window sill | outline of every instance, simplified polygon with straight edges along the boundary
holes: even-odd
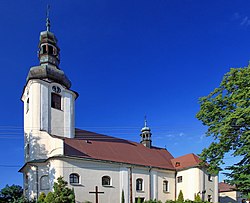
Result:
[[[42,188],[39,190],[43,191],[50,190],[50,188]]]
[[[163,191],[163,193],[167,194],[171,194],[170,193],[169,191]]]
[[[51,108],[59,111],[63,112],[63,109],[59,109],[51,106]]]
[[[145,191],[141,190],[136,190],[136,192],[141,193],[145,193]]]
[[[70,185],[75,186],[83,186],[79,183],[70,183]]]
[[[114,187],[111,185],[102,185],[103,187],[112,188]]]

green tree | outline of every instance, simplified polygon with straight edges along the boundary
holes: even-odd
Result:
[[[201,198],[199,194],[195,194],[195,198],[194,201],[197,202],[202,202]]]
[[[45,203],[53,203],[54,201],[54,197],[52,192],[49,192],[46,196],[44,200]]]
[[[138,196],[137,203],[141,203],[141,198],[139,197]]]
[[[225,169],[231,170],[231,173],[226,174],[229,178],[228,182],[235,185],[239,190],[245,194],[250,193],[250,64],[248,67],[242,68],[232,68],[229,72],[225,74],[218,88],[211,92],[208,96],[200,98],[200,110],[196,115],[198,119],[202,121],[202,123],[208,127],[206,134],[213,137],[215,141],[211,143],[209,147],[204,149],[201,154],[200,157],[204,164],[209,163],[208,168],[210,173],[217,174],[220,169],[220,165],[224,163],[223,161],[225,154],[229,152],[235,157],[239,157],[241,160],[237,163]]]
[[[184,202],[184,198],[182,190],[180,190],[177,200],[177,202]]]
[[[55,182],[53,188],[54,190],[53,195],[54,199],[54,203],[75,203],[75,197],[74,190],[67,187],[67,183],[68,184],[64,179],[63,181],[63,177],[59,177],[57,180],[57,182]]]
[[[123,203],[125,203],[124,190],[122,190],[122,194],[121,201]]]
[[[23,192],[23,190],[21,186],[17,185],[15,185],[13,184],[12,186],[6,185],[6,187],[2,189],[1,188],[0,195],[0,202],[5,202],[5,203],[9,202],[13,202],[18,201],[18,199],[22,198]]]
[[[46,195],[43,191],[39,196],[38,201],[38,203],[44,203],[45,201]]]

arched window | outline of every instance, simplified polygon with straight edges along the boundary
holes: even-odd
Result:
[[[163,183],[163,190],[164,192],[168,192],[169,190],[169,188],[168,181],[164,180]]]
[[[111,178],[108,176],[103,176],[102,179],[102,185],[105,186],[110,186],[111,184]]]
[[[75,173],[71,173],[73,174],[70,174],[69,179],[70,177],[70,184],[79,184],[79,175]]]
[[[138,191],[142,191],[143,189],[143,179],[139,178],[137,179],[136,180],[136,190]]]
[[[43,190],[48,190],[49,188],[49,179],[48,175],[45,175],[41,177],[40,180],[40,189]]]
[[[47,53],[46,46],[47,45],[42,45],[42,48],[41,53],[43,54]]]

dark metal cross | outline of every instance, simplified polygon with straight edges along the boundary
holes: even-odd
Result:
[[[95,192],[88,192],[91,194],[95,194],[96,199],[96,203],[98,203],[98,195],[100,194],[104,194],[104,192],[99,192],[98,190],[98,186],[95,187]]]

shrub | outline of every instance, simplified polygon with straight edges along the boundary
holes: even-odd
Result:
[[[124,190],[122,190],[122,194],[121,201],[123,203],[125,203]]]
[[[49,192],[45,198],[44,202],[47,203],[52,203],[54,201],[54,197],[52,192]]]
[[[178,197],[177,202],[184,202],[184,198],[182,190],[180,190]]]
[[[198,202],[202,202],[201,198],[199,194],[196,194],[195,197],[195,201]]]
[[[46,195],[43,191],[39,196],[38,201],[36,202],[40,203],[44,203],[46,196]]]

